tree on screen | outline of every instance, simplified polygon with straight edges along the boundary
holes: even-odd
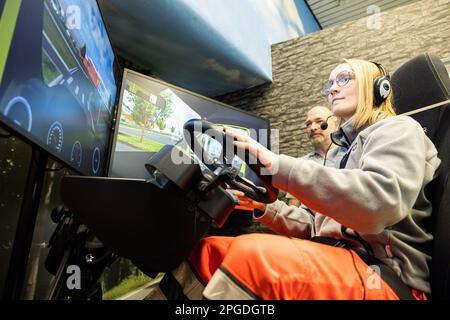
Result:
[[[130,100],[134,106],[132,111],[131,116],[133,120],[139,127],[141,129],[140,142],[142,142],[145,136],[145,132],[154,127],[156,120],[156,109],[157,109],[156,105],[146,100],[139,96],[135,95],[131,95]]]
[[[171,94],[167,92],[161,92],[161,96],[165,99],[162,100],[165,101],[165,105],[161,107],[157,108],[156,115],[156,123],[160,130],[163,131],[167,126],[166,120],[173,114],[173,103]]]

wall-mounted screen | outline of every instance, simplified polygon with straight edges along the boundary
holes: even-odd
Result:
[[[227,125],[255,138],[268,147],[269,120],[265,119],[191,92],[141,74],[125,68],[117,119],[111,165],[109,175],[114,177],[133,178],[148,178],[149,176],[144,166],[152,155],[168,144],[173,145],[179,143],[183,138],[183,126],[189,119],[204,119],[218,126]],[[204,149],[214,156],[220,155],[221,151],[220,143],[203,134],[202,141]],[[231,164],[245,177],[256,182],[254,174],[240,158],[234,157]]]
[[[0,123],[46,151],[78,172],[88,175],[104,175],[108,158],[107,154],[117,92],[118,76],[120,72],[97,2],[93,0],[1,0],[0,8]]]

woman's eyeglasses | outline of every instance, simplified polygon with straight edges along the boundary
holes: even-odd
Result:
[[[335,80],[328,80],[321,92],[323,95],[327,96],[330,94],[330,90],[333,85],[335,81],[339,87],[343,87],[344,86],[352,79],[354,79],[354,73],[349,71],[342,71],[337,75]]]

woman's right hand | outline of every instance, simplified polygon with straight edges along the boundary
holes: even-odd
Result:
[[[238,131],[231,128],[224,126],[225,134],[237,140],[233,142],[235,147],[242,149],[247,150],[257,158],[261,164],[273,174],[277,171],[278,160],[279,156],[262,145],[250,137]]]

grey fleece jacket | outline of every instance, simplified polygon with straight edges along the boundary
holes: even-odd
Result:
[[[346,233],[357,233],[371,245],[376,257],[393,268],[405,283],[411,287],[430,293],[428,261],[430,257],[427,246],[433,237],[425,229],[423,220],[431,214],[431,204],[425,197],[424,188],[433,178],[440,163],[436,148],[424,133],[419,123],[407,116],[395,116],[378,122],[357,132],[353,128],[351,118],[332,134],[333,139],[340,147],[334,148],[329,156],[335,159],[335,167],[325,167],[312,161],[282,155],[279,157],[278,170],[273,176],[273,185],[293,195],[308,207],[316,212],[315,218],[305,209],[287,205],[281,201],[277,201],[267,206],[264,214],[257,219],[275,231],[284,235],[306,239],[315,236],[324,236],[348,240],[360,245],[346,234],[341,232],[342,225],[348,228]],[[349,157],[344,168],[339,168],[342,158]]]

